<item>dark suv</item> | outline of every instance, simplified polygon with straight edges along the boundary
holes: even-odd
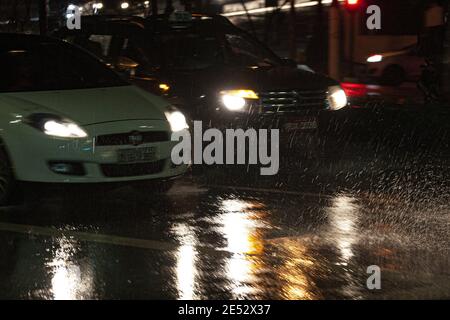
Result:
[[[126,74],[132,82],[151,91],[158,91],[167,96],[192,119],[201,120],[215,126],[229,125],[239,123],[244,126],[249,122],[278,127],[289,131],[314,130],[318,127],[318,117],[321,112],[341,109],[348,104],[344,91],[340,88],[339,83],[325,76],[299,68],[294,61],[281,58],[249,34],[235,26],[222,16],[189,15],[176,13],[170,16],[159,16],[147,18],[116,16],[83,16],[81,30],[60,29],[56,35],[95,54],[116,69]]]

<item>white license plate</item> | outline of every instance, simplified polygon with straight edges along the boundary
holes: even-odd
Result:
[[[118,163],[132,163],[147,162],[151,162],[157,160],[157,154],[156,156],[157,148],[155,147],[147,147],[143,148],[125,149],[120,149],[117,151],[118,159]]]
[[[297,119],[294,121],[287,122],[284,127],[287,131],[300,130],[314,130],[318,128],[318,122],[316,117],[304,117],[306,118],[301,118]]]

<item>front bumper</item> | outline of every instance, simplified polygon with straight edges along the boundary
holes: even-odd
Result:
[[[89,138],[77,139],[69,139],[49,137],[33,128],[22,124],[20,130],[20,134],[16,134],[7,138],[7,146],[16,179],[20,181],[33,182],[60,183],[107,183],[159,179],[166,179],[183,174],[187,169],[186,165],[174,166],[171,161],[171,151],[176,142],[168,141],[163,141],[141,144],[137,146],[129,145],[110,145],[100,146],[96,145],[96,136],[120,133],[129,133],[133,131],[169,131],[168,124],[161,120],[134,120],[113,122],[84,126],[89,135]],[[119,164],[117,150],[123,149],[151,147],[156,147],[155,163]],[[80,175],[63,174],[52,171],[48,165],[53,162],[65,162],[81,164],[84,172]],[[105,167],[110,171],[106,175]]]

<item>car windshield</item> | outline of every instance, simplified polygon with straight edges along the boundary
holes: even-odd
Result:
[[[276,55],[252,38],[244,33],[230,32],[217,35],[209,31],[187,30],[161,33],[152,37],[153,41],[146,39],[141,39],[141,46],[144,47],[152,61],[158,61],[158,65],[171,69],[201,69],[220,64],[224,64],[236,66],[251,66],[268,67],[280,65],[282,61]]]
[[[0,68],[2,71],[0,78],[0,92],[40,91],[91,88],[120,86],[128,84],[114,73],[90,55],[82,51],[67,45],[49,42],[37,45],[11,46],[0,49]]]
[[[242,32],[243,33],[225,33],[225,41],[229,59],[231,63],[243,66],[250,66],[267,67],[281,65],[281,60],[275,54],[248,35]]]
[[[162,33],[154,37],[154,41],[152,46],[148,46],[148,52],[154,52],[157,47],[159,54],[157,58],[162,66],[175,69],[203,69],[223,62],[223,55],[217,39],[213,34],[183,31],[179,32]]]

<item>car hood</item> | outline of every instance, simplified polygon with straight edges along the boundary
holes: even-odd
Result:
[[[66,117],[82,125],[87,125],[97,123],[117,121],[145,119],[161,120],[165,120],[164,109],[169,104],[165,100],[145,92],[138,88],[131,86],[87,89],[48,91],[8,93],[0,95],[0,99],[4,100],[8,107],[21,111],[27,114],[40,112],[47,113],[52,113]]]
[[[323,75],[292,67],[258,68],[218,66],[193,72],[177,72],[171,73],[169,81],[172,80],[176,89],[188,89],[189,93],[202,94],[207,94],[211,91],[216,92],[223,90],[240,88],[253,90],[257,92],[285,90],[319,90],[326,89],[331,86],[339,83]],[[183,94],[183,92],[178,93]]]

